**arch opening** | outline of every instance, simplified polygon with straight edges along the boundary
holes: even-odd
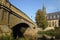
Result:
[[[12,28],[12,30],[13,38],[16,39],[18,37],[16,36],[21,37],[25,37],[23,35],[25,31],[29,26],[28,24],[24,23],[20,23],[16,25]]]

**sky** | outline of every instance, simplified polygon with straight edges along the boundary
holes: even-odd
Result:
[[[35,21],[35,19],[36,13],[38,9],[42,9],[44,3],[45,9],[46,7],[46,11],[47,15],[49,13],[60,11],[60,0],[9,0],[11,4],[12,4],[16,7],[22,11],[27,15],[34,21]]]

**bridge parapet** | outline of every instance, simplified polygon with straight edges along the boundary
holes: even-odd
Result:
[[[12,31],[12,30],[15,30],[15,27],[16,27],[16,29],[20,30],[17,28],[24,27],[28,25],[29,30],[28,31],[26,31],[26,34],[30,29],[32,33],[34,32],[34,33],[37,33],[37,31],[36,30],[37,30],[36,28],[37,28],[36,24],[23,12],[12,5],[9,1],[6,0],[0,0],[0,26],[2,28],[3,25],[3,29],[5,27],[7,28],[10,29],[10,30]],[[19,24],[20,26],[18,26]],[[24,26],[23,25],[24,24]],[[31,34],[30,32],[29,32]],[[12,28],[13,28],[13,29]],[[7,29],[6,29],[7,30]],[[11,30],[12,29],[12,30]],[[32,30],[31,29],[32,29]],[[35,30],[36,29],[36,30]],[[3,30],[4,31],[4,30]],[[5,31],[6,32],[6,31]],[[36,31],[36,32],[35,32]],[[34,35],[35,35],[35,34]]]
[[[7,0],[1,0],[0,3],[1,4],[5,6],[11,10],[11,11],[16,12],[14,13],[18,15],[21,16],[26,19],[32,23],[33,22],[25,13],[18,9],[14,6]]]

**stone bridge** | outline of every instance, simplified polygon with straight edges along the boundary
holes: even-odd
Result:
[[[24,27],[28,26],[33,29],[37,28],[36,27],[36,24],[23,12],[14,6],[7,0],[0,0],[0,30],[4,31],[2,32],[9,32],[7,33],[11,32],[7,30],[11,30],[11,29],[16,27],[16,29],[14,30],[16,30],[20,27],[24,25]],[[18,28],[18,26],[19,26],[19,27]],[[6,30],[7,31],[5,31],[5,30]]]

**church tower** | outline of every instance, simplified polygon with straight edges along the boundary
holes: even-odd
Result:
[[[46,9],[44,3],[42,9],[43,14],[45,17],[46,20]]]
[[[46,9],[44,3],[42,8],[43,14],[44,12],[46,16]]]

